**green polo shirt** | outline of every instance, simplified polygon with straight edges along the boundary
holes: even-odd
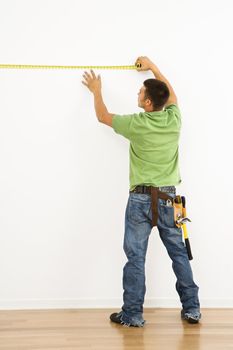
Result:
[[[112,126],[115,132],[127,138],[130,142],[129,150],[130,160],[130,170],[129,177],[131,191],[138,185],[151,185],[156,187],[178,185],[181,181],[178,162],[179,158],[178,149],[179,151],[179,141],[181,125],[181,115],[179,107],[175,104],[171,104],[161,111],[147,112],[142,112],[138,114],[120,115],[114,115],[112,119]]]

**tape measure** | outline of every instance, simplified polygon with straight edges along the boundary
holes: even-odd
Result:
[[[0,69],[120,69],[131,70],[136,69],[141,67],[141,64],[139,63],[135,65],[115,66],[67,66],[43,65],[34,65],[14,64],[0,64]]]

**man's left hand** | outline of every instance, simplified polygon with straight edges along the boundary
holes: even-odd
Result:
[[[89,90],[93,93],[94,93],[101,90],[101,78],[99,74],[97,78],[93,70],[90,70],[91,74],[85,71],[83,75],[83,76],[85,80],[81,82],[86,86],[87,86]]]

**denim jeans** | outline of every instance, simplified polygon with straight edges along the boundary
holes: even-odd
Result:
[[[123,301],[124,301],[121,312],[121,319],[123,323],[137,325],[142,327],[146,322],[143,318],[143,306],[146,289],[145,280],[145,262],[149,236],[152,229],[152,222],[151,199],[150,194],[145,194],[130,192],[125,213],[125,227],[123,248],[128,260],[123,269]],[[183,241],[183,236],[181,228],[176,227],[174,220],[174,207],[166,205],[166,200],[158,198],[158,217],[157,228],[162,241],[172,262],[172,267],[177,279],[175,286],[177,292],[184,311],[200,315],[200,305],[198,297],[198,292],[199,288],[194,282],[191,266],[188,257],[186,247]],[[174,198],[175,193],[166,193]]]

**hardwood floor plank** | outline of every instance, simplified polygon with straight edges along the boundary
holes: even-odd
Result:
[[[109,319],[109,314],[120,310],[108,309],[62,309],[56,310],[52,309],[48,310],[4,310],[0,311],[0,350],[6,350],[94,350],[196,350],[233,350],[233,309],[202,308],[202,318],[198,324],[190,324],[180,319],[180,309],[171,308],[167,309],[161,308],[156,308],[150,309],[144,308],[144,317],[147,322],[143,328],[129,327],[113,323]]]

